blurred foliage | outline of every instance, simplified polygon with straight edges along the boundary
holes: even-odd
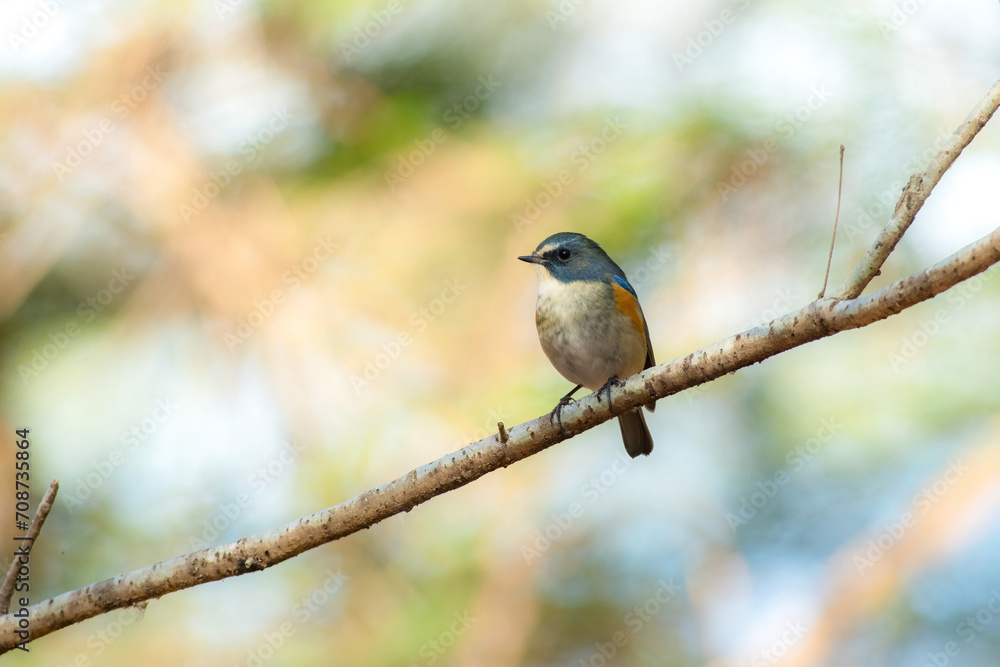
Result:
[[[837,147],[848,145],[841,224],[830,282],[842,280],[885,221],[902,184],[991,85],[1000,55],[995,4],[857,3],[441,2],[218,2],[65,5],[37,26],[40,5],[15,1],[1,11],[9,53],[0,64],[0,117],[8,131],[0,149],[0,368],[3,424],[31,429],[33,497],[59,477],[62,491],[32,558],[32,602],[205,546],[226,543],[332,505],[466,444],[548,411],[567,388],[542,355],[533,328],[534,274],[513,259],[556,231],[576,230],[595,238],[624,266],[639,292],[661,362],[810,302],[822,281],[836,196]],[[876,325],[820,341],[662,402],[650,420],[657,451],[644,461],[623,461],[617,427],[607,425],[372,528],[261,573],[199,587],[88,621],[36,641],[19,665],[618,665],[925,664],[954,641],[956,665],[993,665],[1000,636],[990,602],[1000,583],[995,566],[1000,469],[998,282],[994,268],[978,279]],[[999,225],[994,186],[1000,174],[1000,130],[991,124],[949,172],[877,280],[876,288],[935,262]],[[0,475],[1,492],[12,498],[13,477]]]

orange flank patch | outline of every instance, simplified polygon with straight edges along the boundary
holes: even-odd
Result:
[[[630,319],[637,332],[644,337],[643,319],[640,310],[637,298],[628,290],[613,282],[611,286],[614,294],[615,303],[619,311]]]

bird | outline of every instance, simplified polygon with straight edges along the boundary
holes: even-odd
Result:
[[[607,390],[609,401],[611,385],[656,364],[647,324],[635,291],[623,271],[597,243],[580,233],[562,232],[551,235],[542,241],[532,253],[516,258],[535,266],[538,279],[536,310],[536,326],[541,347],[555,369],[576,387],[560,400],[550,416],[557,419],[562,431],[561,410],[572,401],[573,393],[584,387],[598,394]],[[625,449],[632,458],[652,453],[653,441],[641,409],[637,408],[618,416]],[[645,406],[651,413],[655,407],[655,401]]]

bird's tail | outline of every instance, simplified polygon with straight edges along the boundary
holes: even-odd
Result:
[[[626,451],[633,459],[641,455],[649,455],[653,449],[653,441],[640,407],[618,417],[620,427]]]

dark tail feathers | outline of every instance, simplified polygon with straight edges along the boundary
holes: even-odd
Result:
[[[643,455],[649,455],[653,449],[653,441],[640,408],[618,416],[620,428],[626,451],[633,458]]]

